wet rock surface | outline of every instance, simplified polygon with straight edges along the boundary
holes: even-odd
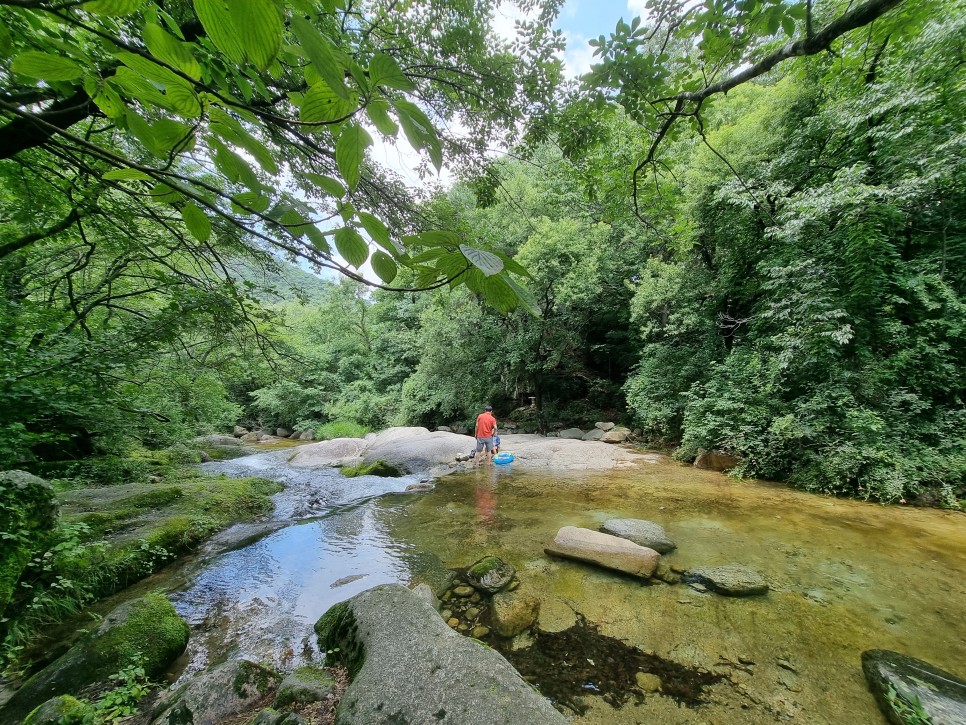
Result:
[[[668,553],[676,548],[676,544],[668,537],[663,527],[655,522],[639,519],[609,519],[602,524],[601,528],[603,532],[629,540],[641,546],[652,549],[662,554]]]
[[[493,627],[498,634],[504,637],[512,637],[531,627],[538,619],[541,604],[539,599],[531,595],[520,592],[502,592],[494,595],[491,601],[491,616]]]
[[[741,597],[765,594],[768,590],[768,584],[760,574],[746,567],[738,565],[727,565],[714,567],[702,567],[689,570],[683,575],[683,581],[693,587],[704,587],[709,590],[726,596]]]
[[[245,711],[272,693],[279,685],[281,678],[279,674],[257,663],[246,660],[231,660],[196,677],[176,690],[167,692],[157,704],[152,725],[182,725],[189,722],[193,725],[213,725]]]
[[[558,531],[552,544],[545,549],[546,553],[553,555],[594,564],[644,578],[650,577],[654,572],[660,559],[660,554],[652,549],[646,548],[625,539],[607,534],[573,526],[565,526]]]
[[[381,723],[452,723],[482,722],[498,725],[524,722],[534,725],[565,723],[564,719],[548,702],[527,685],[500,654],[452,631],[435,610],[404,587],[392,585],[373,588],[329,610],[316,625],[321,650],[339,648],[339,653],[349,670],[353,680],[338,706],[336,721],[345,725]]]
[[[512,582],[516,572],[513,566],[497,557],[488,556],[481,559],[469,567],[466,572],[466,577],[471,586],[483,592],[492,593],[498,592]]]
[[[966,722],[966,681],[921,660],[896,652],[885,650],[870,650],[862,653],[862,665],[869,687],[881,710],[892,725],[907,725],[911,722],[928,722],[934,725],[961,725]],[[912,719],[914,715],[921,719]]]

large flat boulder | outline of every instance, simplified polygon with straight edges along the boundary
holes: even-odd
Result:
[[[321,650],[330,652],[348,668],[352,681],[336,710],[336,725],[372,725],[376,723],[427,723],[457,725],[484,723],[491,725],[561,725],[567,721],[546,700],[530,687],[500,654],[452,631],[430,605],[399,584],[373,588],[329,609],[315,625]]]
[[[601,527],[603,532],[629,540],[641,546],[652,549],[662,554],[668,553],[676,548],[676,544],[670,540],[662,526],[652,521],[633,519],[611,519],[604,522]]]
[[[966,681],[919,659],[888,650],[871,650],[862,653],[862,666],[870,689],[885,716],[894,725],[906,725],[911,722],[928,722],[934,725],[963,725],[966,721]],[[910,720],[908,715],[916,710],[918,704],[920,719]]]
[[[366,445],[364,439],[354,438],[337,438],[301,446],[290,460],[290,464],[297,467],[317,467],[349,465],[361,461],[361,455]]]
[[[584,528],[565,526],[558,531],[552,544],[545,549],[546,553],[590,563],[644,578],[650,577],[657,567],[661,555],[655,550],[641,546],[629,540]]]
[[[148,678],[159,678],[175,658],[185,649],[189,635],[189,627],[165,597],[159,594],[150,594],[144,597],[121,604],[103,619],[96,630],[26,682],[0,710],[0,722],[20,722],[33,708],[58,695],[78,692],[91,683],[106,681],[109,676],[139,660]]]

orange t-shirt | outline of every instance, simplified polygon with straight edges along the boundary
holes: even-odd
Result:
[[[497,427],[497,423],[495,417],[489,412],[483,412],[477,417],[475,433],[475,437],[480,438],[488,438],[493,436]]]

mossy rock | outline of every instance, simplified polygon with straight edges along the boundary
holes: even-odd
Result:
[[[33,555],[44,549],[57,520],[58,510],[53,487],[43,479],[22,471],[0,471],[0,530],[8,537],[0,551],[0,615],[4,611],[22,572]]]
[[[294,704],[299,705],[309,704],[323,700],[335,692],[336,684],[332,675],[327,671],[311,667],[302,667],[285,677],[278,689],[275,701],[275,707],[283,707]]]
[[[320,649],[326,653],[326,664],[340,664],[349,671],[350,678],[354,677],[361,669],[365,660],[365,652],[355,636],[356,625],[354,617],[347,603],[341,602],[330,607],[317,621],[314,627]]]
[[[350,466],[346,466],[340,469],[343,476],[350,477],[356,477],[366,475],[385,477],[399,477],[405,474],[399,469],[383,460],[379,459],[371,462],[363,462]]]
[[[24,721],[23,725],[84,725],[95,721],[96,712],[93,706],[86,702],[81,701],[69,695],[60,695],[45,702],[30,713]]]
[[[273,670],[255,662],[244,660],[230,660],[208,671],[201,673],[176,690],[164,694],[155,709],[154,725],[189,725],[193,723],[215,723],[222,722],[249,710],[276,690],[282,677]]]
[[[110,675],[135,662],[140,662],[148,678],[160,678],[173,660],[186,648],[190,628],[166,598],[159,594],[149,594],[144,597],[122,604],[105,617],[95,632],[87,636],[61,657],[29,679],[0,711],[0,722],[19,721],[36,706],[54,696],[71,692],[78,692],[90,684],[107,681]]]
[[[507,586],[513,579],[515,575],[515,570],[513,566],[494,556],[488,556],[481,559],[469,567],[466,573],[466,578],[474,588],[487,593],[495,593]]]

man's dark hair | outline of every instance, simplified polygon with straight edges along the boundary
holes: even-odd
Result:
[[[486,405],[484,408],[485,411],[492,411],[493,409],[494,408],[490,405]]]

